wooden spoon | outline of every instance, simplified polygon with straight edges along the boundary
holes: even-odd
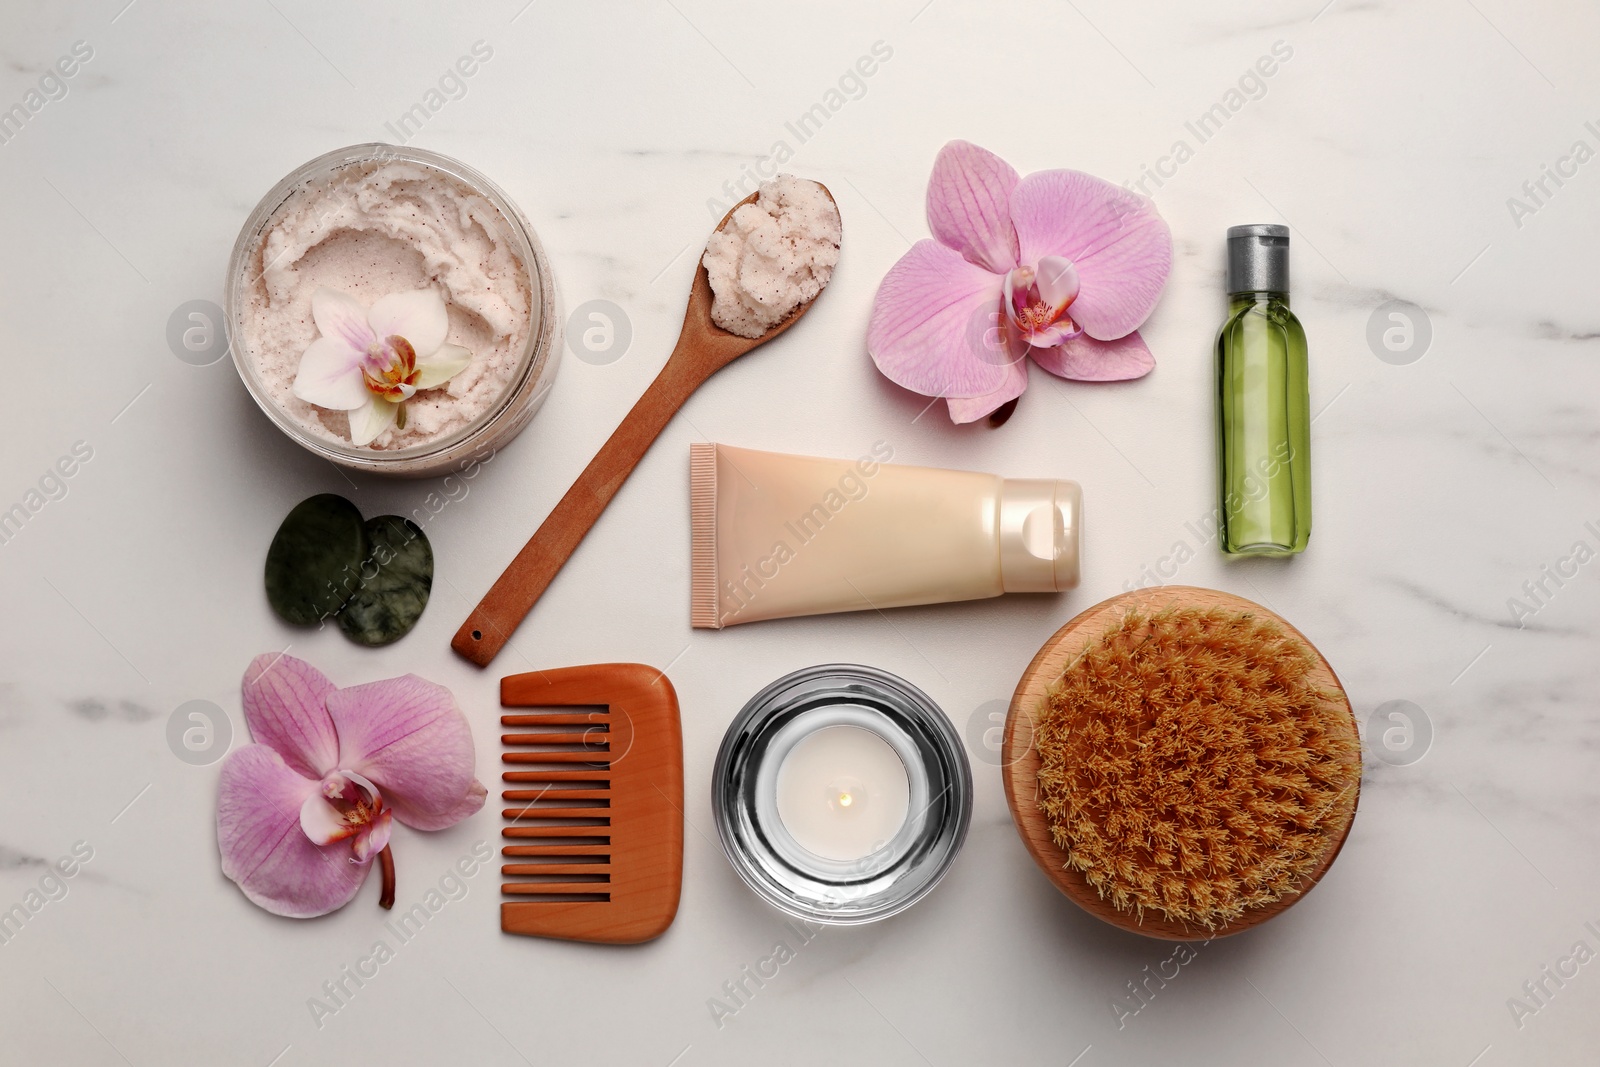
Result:
[[[704,262],[698,263],[680,336],[666,365],[610,438],[465,621],[451,642],[456,652],[480,666],[488,665],[531,609],[662,430],[691,394],[717,370],[789,329],[814,303],[815,297],[799,305],[785,319],[757,338],[744,338],[719,328],[710,320],[713,296]],[[733,207],[717,226],[720,231],[739,207],[756,201],[754,193]]]

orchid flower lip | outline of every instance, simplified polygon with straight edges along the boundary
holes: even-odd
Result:
[[[1079,291],[1078,275],[1072,262],[1064,257],[1043,256],[1036,266],[1021,265],[1008,272],[1003,283],[1006,312],[1030,345],[1041,348],[1054,347],[1081,334],[1083,329],[1066,313]]]
[[[375,395],[394,404],[407,399],[417,392],[416,383],[420,375],[414,346],[403,336],[391,335],[380,341],[375,339],[366,349],[362,363],[362,374],[366,387]]]
[[[378,848],[387,843],[390,814],[376,785],[362,775],[348,769],[341,768],[329,772],[323,777],[317,789],[307,796],[300,813],[300,829],[314,845],[324,846],[352,838],[350,862],[365,862],[376,844]]]

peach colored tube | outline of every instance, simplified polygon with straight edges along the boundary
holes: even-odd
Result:
[[[805,457],[708,444],[691,445],[691,506],[694,544],[692,625],[704,629],[792,616],[875,609],[993,597],[1003,593],[998,523],[1002,478],[988,474],[889,464],[893,449],[882,440],[858,460]]]

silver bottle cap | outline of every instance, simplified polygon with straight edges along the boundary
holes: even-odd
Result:
[[[1288,293],[1289,289],[1289,230],[1287,226],[1276,224],[1249,224],[1230,227],[1227,232],[1227,274],[1226,285],[1228,294],[1264,291]]]

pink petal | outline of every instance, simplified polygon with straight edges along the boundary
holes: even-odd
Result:
[[[313,319],[323,337],[338,341],[357,353],[365,353],[377,338],[368,324],[366,310],[354,297],[321,285],[312,295]]]
[[[1000,388],[982,397],[966,399],[950,398],[947,402],[952,423],[960,424],[974,422],[987,416],[1004,404],[1022,394],[1027,387],[1027,359],[1021,358],[1006,367],[1006,377]]]
[[[895,383],[925,396],[978,397],[998,389],[1005,381],[1004,366],[985,358],[981,338],[993,325],[1000,308],[1001,277],[964,260],[960,255],[933,240],[918,241],[886,274],[875,299],[868,331],[868,349],[880,371]]]
[[[414,828],[426,830],[447,828],[474,814],[484,806],[487,794],[486,787],[475,778],[457,805],[437,816],[435,820],[437,826],[423,825],[414,813],[409,813],[403,821]]]
[[[277,915],[302,918],[326,914],[348,903],[359,892],[370,864],[352,862],[350,846],[341,844],[319,849],[300,829],[300,810],[306,796],[314,792],[317,783],[294,772],[274,750],[259,743],[230,752],[223,765],[219,779],[217,831],[222,870],[257,905]]]
[[[1032,173],[1019,182],[1011,197],[1011,213],[1018,237],[1020,263],[1035,263],[1052,254],[1074,262],[1082,288],[1071,307],[1072,316],[1093,338],[1118,339],[1141,325],[1151,312],[1165,284],[1173,260],[1170,230],[1148,199],[1091,175],[1067,169]]]
[[[305,401],[328,409],[348,411],[362,406],[372,397],[362,375],[360,354],[353,351],[340,340],[320,336],[303,352],[292,388],[294,395]]]
[[[449,326],[448,315],[444,299],[434,289],[420,289],[390,294],[378,299],[366,318],[376,336],[385,339],[396,334],[410,342],[418,359],[425,359],[433,355],[444,342]]]
[[[1017,172],[999,157],[966,141],[956,140],[945,145],[935,160],[927,196],[927,216],[931,232],[940,243],[962,254],[966,261],[995,273],[1003,274],[1018,264],[1018,239],[1010,217],[1010,197],[1019,180]]]
[[[307,778],[320,779],[335,766],[339,751],[339,741],[324,701],[336,688],[319,670],[302,660],[280,653],[259,654],[246,669],[242,686],[243,712],[253,740],[276,751],[290,768]]]
[[[1033,348],[1030,354],[1045,370],[1064,378],[1085,381],[1119,381],[1139,378],[1150,372],[1155,366],[1154,358],[1139,333],[1136,331],[1116,340],[1102,342],[1083,333],[1054,348]]]
[[[447,689],[412,675],[391,679],[337,690],[328,696],[328,707],[340,740],[339,766],[366,776],[382,791],[384,801],[401,822],[420,830],[447,828],[481,808],[486,792],[474,777],[475,753],[470,727]]]

